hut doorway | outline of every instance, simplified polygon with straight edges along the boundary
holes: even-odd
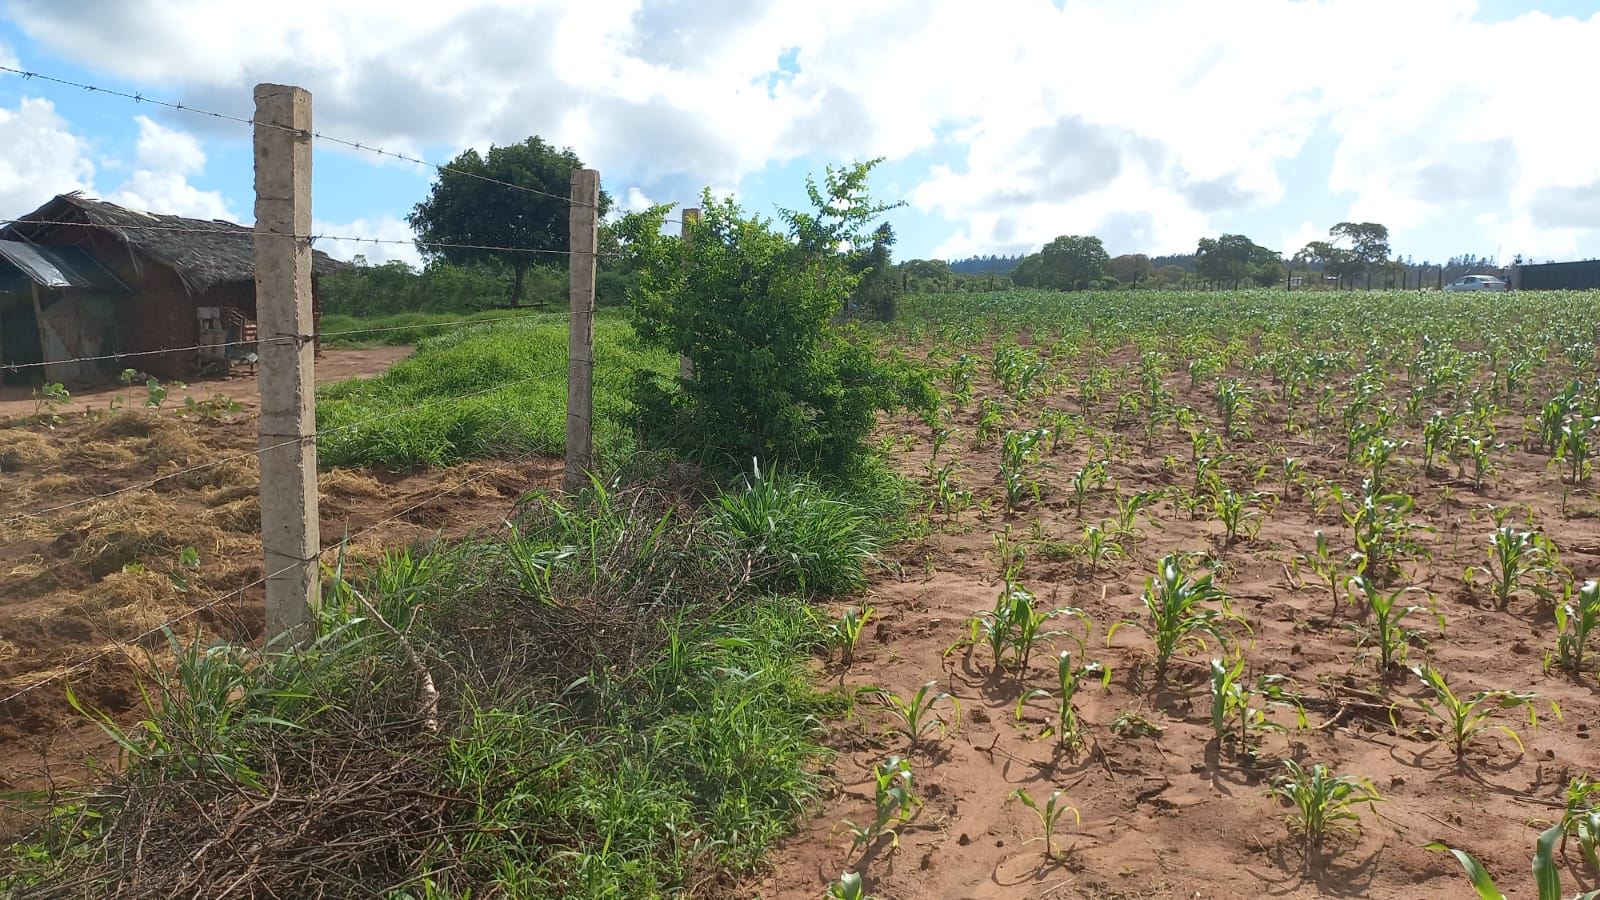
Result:
[[[0,292],[0,386],[26,387],[43,384],[43,347],[37,319],[30,296],[25,292]]]

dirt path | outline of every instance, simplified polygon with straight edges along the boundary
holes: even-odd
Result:
[[[380,373],[410,354],[413,348],[405,345],[352,350],[326,350],[316,361],[316,377],[319,384],[353,377]],[[259,408],[258,380],[247,373],[226,379],[209,379],[190,382],[182,389],[173,389],[170,403],[181,404],[185,394],[203,400],[221,392],[250,410]],[[88,409],[105,410],[117,396],[128,398],[128,402],[136,406],[144,399],[144,385],[129,387],[113,384],[72,390],[72,400],[61,411],[80,412]],[[0,387],[0,420],[34,414],[36,405],[29,388]]]
[[[1115,498],[1183,484],[1191,446],[1181,434],[1144,449],[1142,432],[1124,431],[1108,468],[1116,488],[1090,491],[1079,516],[1069,481],[1102,448],[1087,440],[1066,441],[1034,470],[1046,485],[1043,501],[1006,516],[996,447],[972,447],[977,403],[960,413],[942,459],[959,459],[958,478],[996,511],[929,515],[930,534],[896,550],[900,576],[883,575],[866,601],[875,608],[852,668],[830,676],[854,688],[882,687],[908,699],[924,681],[960,700],[960,725],[909,752],[922,807],[899,831],[898,849],[885,837],[854,853],[843,821],[873,818],[872,765],[909,750],[905,737],[887,733],[893,718],[870,696],[857,700],[857,717],[833,729],[829,795],[776,859],[775,873],[751,889],[764,898],[814,898],[845,869],[860,871],[879,900],[935,898],[1463,898],[1472,892],[1454,859],[1421,846],[1440,839],[1477,854],[1511,897],[1531,897],[1528,864],[1537,832],[1556,819],[1568,778],[1600,771],[1600,684],[1545,671],[1542,661],[1555,642],[1550,606],[1523,591],[1504,612],[1461,576],[1466,566],[1487,564],[1488,508],[1514,506],[1555,540],[1576,582],[1600,575],[1600,524],[1592,497],[1581,497],[1562,515],[1562,487],[1543,455],[1506,450],[1499,474],[1479,491],[1468,481],[1406,469],[1400,477],[1433,531],[1421,536],[1431,557],[1415,560],[1403,581],[1424,588],[1449,625],[1444,635],[1427,612],[1406,621],[1420,632],[1410,655],[1440,667],[1460,695],[1485,687],[1536,691],[1562,708],[1560,721],[1541,704],[1538,729],[1529,729],[1524,710],[1495,719],[1518,730],[1526,749],[1497,731],[1472,743],[1460,767],[1410,699],[1423,695],[1415,677],[1378,678],[1372,653],[1351,629],[1371,626],[1351,605],[1331,603],[1327,587],[1299,584],[1288,566],[1324,530],[1342,558],[1351,537],[1335,506],[1293,484],[1285,495],[1270,464],[1292,453],[1311,474],[1349,486],[1362,477],[1342,451],[1284,431],[1281,410],[1265,409],[1253,419],[1254,439],[1229,445],[1225,483],[1282,495],[1256,504],[1264,523],[1255,538],[1228,544],[1209,509],[1196,518],[1163,498],[1120,540],[1128,556],[1093,570],[1070,551],[1086,524],[1116,521]],[[1263,734],[1254,755],[1219,746],[1211,727],[1208,663],[1217,646],[1179,658],[1162,686],[1150,667],[1149,640],[1130,627],[1106,642],[1112,623],[1144,617],[1139,595],[1162,555],[1196,550],[1220,562],[1218,579],[1249,628],[1234,628],[1250,675],[1281,674],[1302,698],[1308,727],[1298,729],[1291,709],[1269,713],[1286,731]],[[1026,671],[996,671],[988,649],[954,647],[1002,589],[994,535],[1005,529],[1030,553],[1019,580],[1047,608],[1078,607],[1095,623],[1082,650],[1071,636],[1050,643],[1112,668],[1110,686],[1088,682],[1075,703],[1084,727],[1083,747],[1073,752],[1040,735],[1055,717],[1052,698],[1017,703],[1026,690],[1055,687],[1054,653],[1040,646]],[[1360,806],[1361,831],[1335,837],[1320,860],[1308,861],[1269,788],[1285,757],[1369,779],[1385,799],[1372,811]],[[1039,820],[1011,794],[1020,787],[1042,802],[1057,790],[1083,817],[1064,816],[1057,833],[1060,857],[1046,861]],[[901,457],[902,470],[927,483],[929,429],[906,419],[884,431],[918,436]],[[1180,403],[1209,410],[1213,402],[1181,376],[1171,382]],[[1596,881],[1571,852],[1566,895]],[[1043,405],[1076,412],[1076,398],[1057,395]],[[1076,617],[1061,617],[1048,626],[1085,634]],[[1103,431],[1114,413],[1109,405],[1090,414]],[[955,725],[955,708],[943,700],[933,708]],[[1501,433],[1517,435],[1521,418],[1509,417]],[[979,396],[999,394],[996,384],[980,384]]]

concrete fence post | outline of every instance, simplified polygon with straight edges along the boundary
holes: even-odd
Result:
[[[567,493],[576,493],[587,485],[593,466],[593,326],[598,228],[599,172],[589,169],[574,170],[571,183],[569,263],[570,301],[568,367],[568,395],[565,463],[563,485]]]
[[[313,609],[320,600],[319,530],[315,435],[314,323],[312,293],[312,252],[307,235],[311,234],[312,100],[310,93],[297,87],[261,83],[255,87],[254,163],[255,167],[255,279],[258,329],[259,391],[260,501],[266,585],[266,633],[269,640],[287,634],[291,643],[302,645],[314,637]]]

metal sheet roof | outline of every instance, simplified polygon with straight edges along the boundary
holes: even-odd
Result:
[[[128,288],[87,252],[79,248],[48,246],[0,239],[0,258],[9,263],[39,286],[49,288],[73,288],[127,292]]]

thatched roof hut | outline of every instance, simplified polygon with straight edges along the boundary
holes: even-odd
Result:
[[[72,193],[60,195],[0,230],[0,382],[98,380],[130,367],[165,377],[190,377],[207,369],[227,370],[229,350],[236,356],[246,340],[254,340],[254,232],[236,223],[145,212]],[[348,265],[313,251],[313,298],[317,298],[316,278]],[[137,353],[137,359],[72,362],[81,358]],[[221,347],[215,352],[196,351],[202,343]]]

